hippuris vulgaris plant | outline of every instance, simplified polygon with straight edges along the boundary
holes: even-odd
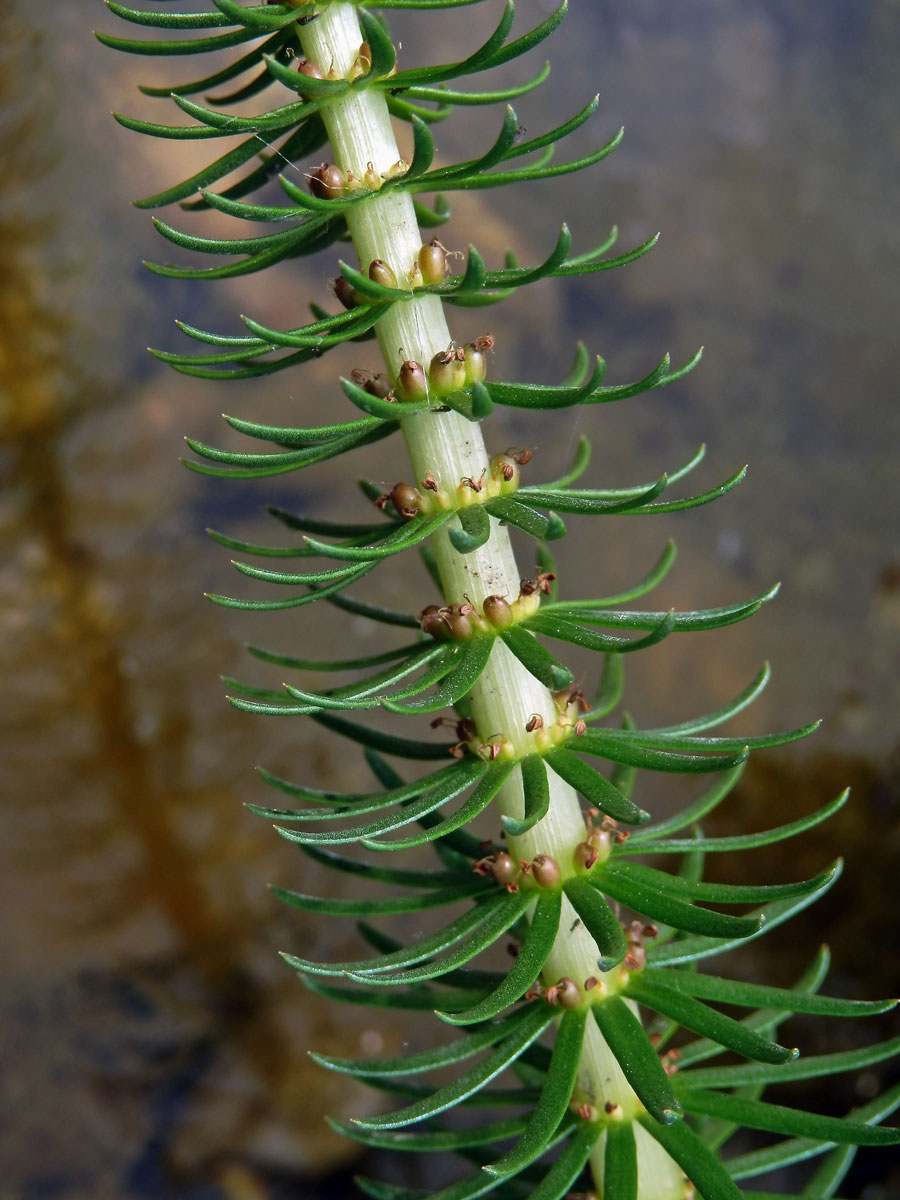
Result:
[[[309,858],[374,886],[360,898],[336,899],[276,888],[285,904],[327,916],[357,917],[372,954],[342,963],[284,955],[309,988],[332,1001],[435,1013],[450,1035],[431,1051],[374,1061],[317,1056],[323,1067],[353,1076],[399,1098],[387,1113],[335,1125],[363,1144],[425,1155],[454,1150],[464,1163],[457,1182],[426,1192],[360,1178],[363,1193],[384,1200],[592,1196],[609,1200],[776,1198],[752,1189],[755,1178],[806,1159],[813,1164],[795,1195],[834,1197],[858,1147],[895,1144],[900,1134],[879,1124],[900,1102],[897,1086],[839,1120],[761,1098],[765,1086],[867,1067],[896,1052],[900,1039],[805,1059],[778,1034],[793,1012],[852,1018],[886,1011],[894,1002],[841,1000],[820,994],[829,959],[822,948],[787,990],[714,974],[708,960],[776,927],[820,897],[838,878],[839,862],[810,879],[761,886],[704,882],[704,855],[752,850],[801,834],[835,813],[847,795],[777,828],[725,838],[703,837],[698,823],[732,791],[750,751],[804,738],[815,726],[750,738],[710,733],[751,704],[768,682],[767,669],[720,709],[665,728],[641,729],[615,712],[622,698],[624,658],[679,632],[718,628],[752,616],[774,591],[732,605],[680,612],[633,607],[663,580],[675,557],[670,544],[646,577],[618,596],[564,598],[548,544],[567,534],[567,516],[651,515],[695,508],[724,496],[742,479],[741,471],[711,489],[669,498],[703,456],[631,488],[580,488],[591,450],[582,437],[569,471],[549,483],[530,482],[529,450],[485,444],[481,430],[496,405],[542,411],[610,403],[676,383],[700,357],[674,368],[667,357],[633,384],[606,384],[604,361],[578,346],[570,375],[556,386],[492,378],[492,337],[479,310],[542,279],[588,275],[625,265],[649,251],[654,240],[615,255],[615,234],[577,254],[565,225],[544,261],[490,268],[473,246],[462,259],[432,233],[451,217],[445,194],[571,174],[598,163],[618,146],[620,133],[579,159],[552,156],[598,109],[596,97],[559,127],[524,134],[510,102],[544,83],[548,67],[496,91],[479,77],[542,44],[564,20],[565,2],[535,27],[513,34],[514,4],[497,2],[498,25],[461,61],[400,69],[387,21],[373,10],[457,8],[481,0],[303,0],[247,5],[231,0],[197,0],[201,11],[177,12],[168,0],[137,9],[106,0],[114,15],[152,30],[142,40],[100,35],[108,46],[150,56],[228,52],[202,79],[144,90],[172,101],[194,124],[169,126],[118,116],[123,126],[160,138],[230,139],[227,150],[190,177],[139,203],[148,209],[179,202],[251,223],[252,234],[202,238],[157,220],[158,231],[177,248],[228,257],[224,266],[151,266],[165,278],[230,278],[349,242],[358,265],[336,258],[332,290],[311,303],[312,321],[282,330],[245,318],[246,334],[231,337],[182,325],[201,352],[157,355],[181,372],[205,379],[243,379],[291,368],[345,343],[359,344],[368,360],[335,383],[336,421],[319,427],[274,426],[228,417],[230,426],[264,448],[232,453],[190,440],[192,471],[233,479],[285,474],[399,434],[409,452],[409,474],[386,489],[363,480],[365,515],[351,525],[308,511],[270,510],[286,544],[252,545],[213,535],[246,558],[298,560],[298,570],[235,562],[242,575],[274,585],[272,600],[211,596],[218,605],[275,612],[323,603],[409,633],[406,644],[346,662],[257,650],[257,656],[290,669],[356,672],[356,683],[323,689],[233,687],[232,704],[253,713],[308,717],[361,749],[375,778],[371,792],[338,795],[262,773],[281,801],[253,808]],[[404,612],[383,609],[365,598],[364,576],[408,549],[418,552],[432,581]],[[470,160],[436,167],[434,129],[459,107],[500,105],[495,134],[480,120]],[[678,814],[655,822],[640,804],[642,771],[710,776],[712,782]],[[370,922],[373,917],[446,911],[437,932],[397,942]],[[599,654],[598,681],[588,700],[564,659],[567,644]],[[534,539],[534,562],[523,575],[512,554],[508,526]],[[474,963],[501,938],[515,947],[506,970]],[[745,1128],[770,1135],[761,1149],[732,1151],[732,1135]],[[366,723],[366,709],[396,713],[395,733]],[[429,846],[432,867],[403,865],[402,851]],[[488,810],[495,836],[486,841],[466,827]],[[411,127],[411,157],[399,152],[392,121]],[[255,115],[235,115],[232,105],[267,96]],[[273,180],[281,190],[271,203],[253,195]],[[456,1067],[452,1082],[428,1083],[430,1072]],[[278,173],[295,163],[306,179]]]

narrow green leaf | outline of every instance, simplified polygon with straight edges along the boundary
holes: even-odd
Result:
[[[491,1023],[451,1043],[414,1054],[406,1054],[399,1057],[380,1060],[359,1060],[326,1055],[311,1051],[309,1056],[321,1066],[336,1072],[362,1078],[373,1076],[410,1075],[438,1069],[461,1062],[496,1044],[515,1032],[529,1014],[526,1008],[502,1020]]]
[[[456,746],[451,742],[431,743],[408,739],[385,733],[330,714],[317,713],[312,715],[313,719],[323,726],[341,734],[363,746],[367,746],[385,753],[412,759],[447,759]]]
[[[588,931],[597,944],[600,954],[597,965],[601,971],[609,971],[620,963],[626,954],[627,946],[624,933],[618,919],[603,897],[584,878],[572,877],[563,883],[563,891]]]
[[[340,1134],[368,1146],[395,1151],[427,1152],[432,1151],[457,1151],[490,1144],[518,1135],[527,1123],[523,1116],[462,1129],[449,1129],[378,1131],[364,1130],[354,1124],[325,1116],[330,1127]]]
[[[827,820],[843,806],[849,797],[849,788],[815,813],[783,826],[758,833],[727,837],[705,838],[703,844],[705,852],[731,852],[764,847],[795,836]],[[695,839],[680,839],[658,840],[649,837],[645,840],[630,846],[621,848],[621,853],[684,853],[695,845]]]
[[[573,787],[592,805],[615,820],[639,825],[649,819],[649,814],[640,808],[594,768],[583,762],[570,748],[558,747],[547,752],[543,757],[552,770]],[[580,749],[581,737],[571,744]]]
[[[583,1123],[578,1127],[560,1155],[540,1181],[529,1193],[529,1200],[563,1200],[579,1177],[590,1156],[599,1135],[598,1127],[590,1123]]]
[[[833,1149],[836,1144],[835,1138],[828,1139],[799,1137],[778,1142],[761,1150],[754,1151],[726,1160],[725,1167],[735,1179],[752,1177],[820,1155]],[[857,1123],[862,1122],[876,1124],[892,1114],[900,1105],[900,1081],[865,1105],[854,1108],[850,1114]]]
[[[550,524],[549,518],[514,498],[507,496],[487,501],[483,507],[498,520],[514,525],[537,539],[542,540],[546,538]]]
[[[635,832],[624,846],[615,848],[617,853],[645,853],[644,846],[658,841],[662,835],[679,830],[695,823],[712,811],[728,796],[742,775],[745,764],[741,763],[726,773],[694,802],[680,812],[665,820],[655,823]],[[686,849],[693,845],[693,839],[684,839],[691,844]],[[705,847],[708,840],[704,840]]]
[[[491,764],[468,800],[453,814],[415,835],[399,839],[372,839],[367,836],[361,839],[364,845],[377,850],[394,850],[408,848],[430,842],[466,825],[481,813],[490,803],[516,766],[514,762],[497,761]]]
[[[747,937],[757,933],[762,925],[759,916],[737,917],[698,907],[631,877],[631,864],[621,867],[609,861],[596,867],[590,877],[591,885],[600,888],[607,894],[647,918],[683,931],[716,938]]]
[[[786,1063],[797,1056],[797,1050],[774,1043],[731,1018],[720,1013],[701,1002],[660,981],[657,973],[648,978],[646,972],[632,972],[625,991],[628,996],[681,1023],[685,1028],[716,1041],[725,1048],[730,1049],[746,1058],[768,1063]]]
[[[383,882],[405,887],[441,890],[466,884],[473,889],[473,881],[470,871],[417,870],[385,866],[378,862],[344,857],[332,851],[309,847],[300,847],[305,856],[329,869],[351,874],[364,881]]]
[[[604,1152],[603,1181],[604,1192],[618,1200],[637,1200],[638,1192],[638,1167],[633,1122],[625,1122],[618,1124],[610,1122],[605,1131],[606,1140]]]
[[[553,613],[541,611],[527,618],[523,623],[535,632],[588,649],[605,653],[622,653],[638,651],[661,641],[677,626],[677,613],[654,614],[660,618],[647,636],[637,639],[626,639],[598,633],[572,621],[559,616],[558,611]]]
[[[763,885],[759,886],[708,883],[703,881],[694,882],[672,874],[642,865],[631,863],[626,866],[613,863],[603,864],[604,877],[627,874],[628,878],[641,885],[684,900],[723,904],[746,903],[763,903],[768,901],[805,895],[820,889],[840,867],[839,862],[811,879],[790,884]],[[693,849],[705,848],[705,839],[698,839]]]
[[[464,1074],[451,1084],[399,1111],[369,1118],[356,1118],[355,1123],[367,1129],[389,1129],[398,1128],[438,1114],[457,1104],[464,1098],[481,1089],[510,1065],[552,1022],[554,1014],[550,1006],[535,1004],[530,1007],[515,1033],[507,1038],[481,1063]]]
[[[489,514],[482,504],[475,504],[457,510],[456,515],[460,525],[459,529],[451,528],[449,532],[450,541],[457,551],[462,554],[468,553],[484,544],[490,536],[491,527]]]
[[[480,926],[505,906],[509,897],[503,894],[479,903],[435,933],[417,940],[413,946],[405,947],[372,958],[334,963],[315,962],[286,953],[282,956],[288,964],[304,974],[341,976],[352,972],[368,976],[413,966],[447,950],[472,934]]]
[[[561,892],[557,890],[542,890],[539,894],[531,920],[521,947],[512,967],[495,990],[475,1005],[458,1012],[438,1010],[437,1015],[444,1021],[453,1025],[468,1025],[491,1019],[508,1006],[518,1001],[537,979],[553,946],[558,929],[561,906]]]
[[[421,966],[414,966],[397,973],[348,972],[349,977],[373,987],[390,987],[416,984],[443,976],[449,976],[451,982],[461,975],[458,968],[462,967],[478,954],[492,945],[522,916],[532,901],[529,893],[521,892],[513,894],[502,893],[499,904],[490,898],[482,902],[482,906],[492,905],[488,918],[467,936],[464,942],[456,945],[440,958]]]
[[[533,1162],[545,1152],[568,1109],[578,1071],[587,1015],[587,1009],[566,1011],[563,1015],[557,1031],[550,1063],[539,1100],[520,1139],[502,1158],[484,1168],[492,1175],[501,1177],[513,1174]]]
[[[679,1165],[698,1191],[703,1200],[743,1200],[743,1195],[716,1156],[706,1147],[693,1130],[683,1121],[667,1126],[660,1124],[648,1116],[639,1118],[643,1126]]]
[[[546,816],[550,805],[550,796],[546,768],[541,757],[535,753],[523,758],[520,762],[524,802],[523,817],[519,819],[507,816],[502,817],[501,822],[507,835],[511,837],[521,836]]]
[[[245,649],[252,655],[260,660],[295,669],[331,672],[362,669],[394,661],[417,653],[421,647],[421,643],[412,643],[376,654],[352,659],[323,660],[302,658],[277,652],[246,643]]]
[[[724,941],[713,937],[689,937],[651,948],[652,966],[674,965],[697,960],[724,952],[776,928],[797,913],[810,906],[835,883],[841,872],[837,872],[825,882],[820,890],[795,899],[775,901],[763,906],[747,916],[762,920],[757,932],[743,938],[730,938]]]
[[[830,1142],[866,1146],[886,1146],[900,1143],[900,1129],[862,1124],[845,1119],[822,1116],[763,1101],[744,1099],[724,1093],[691,1092],[685,1093],[685,1104],[690,1112],[733,1120],[747,1127],[771,1132],[819,1139]]]
[[[454,704],[469,692],[486,667],[493,645],[493,639],[484,635],[475,637],[463,644],[455,658],[454,666],[444,678],[435,691],[423,699],[403,702],[391,698],[383,701],[383,706],[391,711],[411,714],[437,711]]]
[[[479,888],[468,882],[444,889],[437,889],[421,895],[408,895],[367,899],[349,899],[312,896],[275,886],[270,887],[272,894],[286,904],[304,911],[328,915],[358,917],[420,912],[472,899],[481,892],[487,891],[488,887]]]
[[[445,797],[451,799],[482,776],[488,767],[482,761],[469,756],[436,769],[414,781],[403,781],[382,791],[362,793],[346,793],[310,788],[284,780],[263,768],[259,769],[262,780],[277,790],[319,805],[326,804],[333,806],[333,816],[356,811],[373,811],[380,807],[401,803],[441,788],[450,788]],[[257,815],[285,821],[298,816],[303,820],[306,810],[299,811],[272,809],[263,809],[251,805],[249,809]]]
[[[325,597],[331,604],[343,610],[379,623],[407,628],[420,629],[420,619],[414,614],[400,612],[337,593]]]
[[[545,648],[533,635],[522,628],[514,625],[500,631],[499,635],[508,648],[529,672],[543,684],[553,690],[559,690],[571,684],[573,679],[572,672]]]
[[[735,1066],[696,1068],[679,1072],[675,1080],[678,1089],[743,1087],[747,1085],[793,1082],[806,1079],[818,1079],[844,1071],[859,1070],[886,1060],[900,1053],[900,1036],[877,1044],[848,1051],[805,1057],[782,1065],[772,1065],[760,1063],[747,1063]]]
[[[613,995],[592,1009],[600,1030],[613,1052],[629,1083],[649,1113],[666,1126],[678,1119],[681,1114],[681,1107],[670,1080],[656,1052],[639,1020],[619,995]]]
[[[827,946],[822,945],[811,963],[792,987],[799,993],[810,993],[818,991],[824,983],[830,964],[830,955]],[[719,1044],[709,1039],[699,1038],[681,1046],[679,1065],[682,1069],[718,1056],[724,1052]],[[789,1016],[788,1012],[762,1008],[743,1018],[740,1023],[744,1026],[771,1037]]]
[[[899,1002],[895,999],[876,1001],[858,1001],[818,995],[804,995],[793,990],[754,984],[738,980],[731,980],[689,971],[660,971],[648,969],[648,976],[655,981],[663,982],[685,994],[720,1003],[749,1007],[782,1008],[789,1012],[840,1017],[853,1017],[879,1014],[893,1009]]]

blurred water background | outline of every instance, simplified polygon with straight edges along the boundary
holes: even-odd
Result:
[[[347,653],[370,653],[384,631],[325,609],[258,617],[208,606],[203,590],[251,593],[203,528],[270,539],[260,508],[267,500],[348,515],[362,510],[347,481],[358,470],[392,482],[403,475],[398,454],[371,450],[309,474],[239,485],[192,476],[177,463],[182,433],[225,445],[219,413],[305,424],[329,420],[340,404],[336,373],[372,357],[368,346],[253,383],[216,384],[182,378],[153,361],[144,346],[184,349],[172,318],[237,333],[239,311],[281,328],[302,323],[310,297],[327,304],[334,254],[232,282],[181,284],[150,275],[139,260],[178,258],[129,202],[196,170],[197,146],[141,138],[114,125],[109,109],[168,122],[173,114],[134,87],[189,77],[198,65],[118,56],[93,41],[91,27],[130,35],[96,0],[54,6],[7,0],[0,15],[0,248],[0,540],[0,658],[3,667],[0,835],[2,1200],[254,1200],[348,1195],[363,1154],[325,1129],[321,1115],[369,1111],[381,1100],[311,1065],[305,1051],[385,1054],[428,1043],[434,1027],[319,1005],[279,962],[277,949],[344,958],[359,947],[352,930],[279,910],[264,885],[334,888],[241,806],[263,796],[253,763],[321,786],[364,787],[362,764],[304,721],[265,721],[236,713],[224,702],[221,673],[279,683],[246,665],[243,640],[289,649],[333,639]],[[754,759],[737,800],[716,819],[715,831],[763,828],[812,810],[850,783],[854,800],[829,826],[754,865],[757,880],[814,873],[839,853],[848,859],[839,889],[736,966],[787,984],[824,939],[835,948],[834,992],[890,994],[898,822],[897,672],[900,661],[898,462],[897,6],[894,0],[594,0],[577,4],[550,48],[555,74],[542,91],[516,106],[529,131],[549,127],[600,91],[600,115],[568,145],[585,153],[625,123],[625,146],[589,174],[518,190],[454,197],[454,219],[440,236],[452,248],[474,240],[492,263],[510,246],[528,263],[545,255],[564,217],[584,250],[618,221],[623,248],[662,228],[660,247],[634,267],[566,285],[546,281],[502,309],[452,318],[461,341],[491,328],[497,338],[496,377],[553,382],[565,373],[576,338],[608,359],[613,382],[646,373],[666,349],[680,362],[705,343],[704,365],[677,387],[621,405],[553,417],[501,414],[491,442],[534,447],[533,479],[555,477],[581,432],[596,444],[588,484],[612,487],[654,477],[706,441],[705,487],[750,461],[748,481],[726,500],[687,516],[572,524],[559,556],[568,595],[615,591],[645,571],[669,535],[678,538],[680,561],[658,598],[659,607],[710,607],[783,583],[782,595],[751,622],[711,634],[674,637],[632,665],[628,703],[639,723],[675,720],[724,702],[770,658],[775,682],[740,727],[750,733],[825,718],[815,740]],[[491,2],[472,10],[394,18],[404,63],[462,57],[498,16]],[[443,162],[487,145],[497,118],[477,110],[437,130]],[[413,610],[434,599],[413,565],[406,575],[382,568],[368,595]],[[876,1198],[900,1194],[900,1176],[875,1154],[864,1157],[843,1194]],[[872,1093],[879,1081],[870,1071],[812,1099],[839,1112]],[[853,1034],[813,1026],[804,1035],[810,1053]],[[177,215],[181,228],[231,229],[226,219]],[[522,29],[545,15],[545,0],[520,0]],[[416,1182],[410,1166],[387,1164],[396,1177]]]

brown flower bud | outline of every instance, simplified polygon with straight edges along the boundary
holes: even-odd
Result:
[[[339,167],[330,163],[324,163],[315,170],[309,177],[309,184],[311,193],[318,198],[329,200],[341,199],[344,195],[346,186],[346,177]]]
[[[405,399],[409,401],[419,401],[427,399],[429,393],[428,388],[428,382],[423,366],[414,360],[405,360],[401,366],[398,379],[399,385]]]
[[[447,640],[450,636],[450,632],[444,617],[436,606],[431,606],[423,612],[420,621],[420,626],[423,632],[439,640]]]
[[[351,309],[363,303],[365,299],[349,282],[344,276],[340,275],[332,280],[331,287],[336,297],[345,309]]]
[[[324,77],[320,67],[313,61],[306,58],[301,58],[297,60],[297,71],[301,75],[311,79],[323,79]],[[308,95],[301,89],[299,93],[302,97]]]
[[[438,284],[443,282],[446,272],[447,266],[445,249],[436,238],[422,246],[418,252],[417,261],[424,284]]]
[[[512,858],[506,851],[499,851],[493,857],[491,872],[496,882],[504,886],[514,883],[519,870]]]
[[[415,517],[421,510],[423,496],[417,489],[408,483],[400,482],[395,485],[390,494],[391,501],[399,514],[407,518]]]
[[[429,368],[429,379],[434,393],[438,396],[445,396],[464,387],[466,380],[466,372],[465,363],[458,358],[455,348],[451,347],[434,355]]]
[[[455,609],[452,609],[445,614],[445,619],[451,635],[455,640],[469,640],[473,635],[473,629],[472,624],[468,616]]]
[[[497,595],[493,595],[486,598],[483,603],[483,612],[485,617],[491,625],[498,629],[507,627],[513,623],[513,613],[510,605],[504,597]]]
[[[368,275],[371,280],[383,286],[391,288],[397,288],[397,283],[396,276],[390,265],[383,260],[379,259],[373,259],[370,263],[368,269]]]
[[[564,1008],[569,1009],[577,1008],[581,1002],[581,992],[574,980],[569,977],[564,977],[556,983],[556,999],[558,1004]]]
[[[538,854],[532,859],[532,869],[534,878],[540,887],[556,887],[561,882],[561,873],[558,863],[550,855]]]
[[[384,399],[390,399],[391,389],[388,379],[382,374],[377,374],[369,370],[361,368],[354,368],[350,374],[351,381],[371,395]]]
[[[487,369],[486,352],[494,346],[494,339],[492,335],[488,334],[479,337],[465,347],[466,384],[470,384],[476,381],[482,381],[486,377]]]
[[[573,860],[576,867],[581,870],[588,871],[596,864],[599,856],[597,848],[589,842],[583,841],[576,846],[573,852]]]

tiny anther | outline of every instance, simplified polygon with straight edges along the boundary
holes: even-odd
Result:
[[[659,933],[658,927],[654,924],[650,923],[651,924],[645,924],[642,929],[642,933],[643,937],[652,939],[658,937]]]
[[[581,1103],[576,1110],[578,1116],[585,1121],[593,1120],[595,1113],[594,1107],[587,1103]]]
[[[460,486],[466,487],[475,492],[479,493],[484,489],[483,474],[476,480],[470,476],[462,477],[460,481]]]
[[[383,492],[373,502],[375,507],[384,512],[391,495],[387,492]]]
[[[584,982],[583,986],[585,991],[593,990],[598,985],[599,981],[596,976],[589,976]]]
[[[523,873],[527,874],[531,873],[533,868],[532,863],[526,860],[520,860],[520,867]]]
[[[623,844],[631,836],[629,831],[617,830],[613,834],[614,839],[617,844]]]
[[[431,471],[427,471],[421,482],[421,485],[424,489],[435,492],[439,491],[437,482]]]
[[[540,983],[537,982],[527,989],[523,997],[526,1000],[535,1000],[540,999],[543,993],[543,989]]]
[[[607,1101],[604,1106],[604,1110],[608,1115],[612,1115],[618,1110],[620,1106],[616,1103],[611,1101]]]
[[[525,726],[525,731],[531,733],[538,729],[542,729],[544,725],[543,717],[537,713],[533,713],[530,717]]]
[[[573,734],[576,736],[580,736],[584,734],[587,728],[586,722],[582,719],[578,719],[573,726]]]
[[[525,465],[532,459],[532,451],[529,449],[520,449],[516,447],[510,447],[505,451],[506,455],[512,458],[521,466]]]

